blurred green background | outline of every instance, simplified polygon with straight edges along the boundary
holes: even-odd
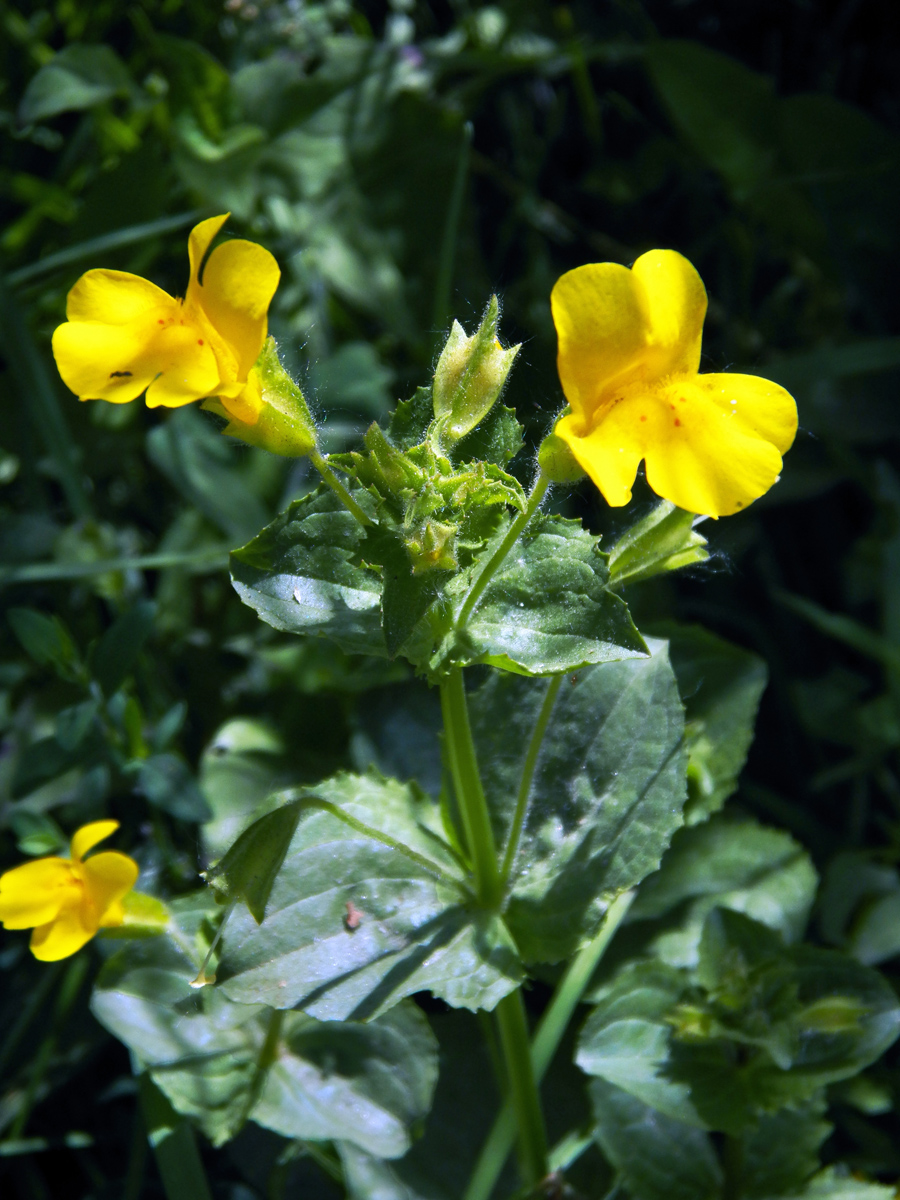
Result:
[[[793,833],[811,852],[825,879],[812,939],[846,948],[897,982],[900,963],[900,364],[898,252],[900,26],[893,0],[619,0],[601,3],[377,3],[172,0],[0,3],[0,625],[0,867],[63,848],[73,827],[102,814],[116,815],[144,873],[142,887],[170,896],[194,885],[208,848],[225,845],[239,815],[272,786],[370,760],[372,725],[386,696],[405,696],[406,668],[360,661],[274,633],[238,602],[225,571],[228,549],[240,545],[309,485],[304,463],[282,461],[221,439],[215,419],[198,411],[77,403],[57,379],[48,344],[77,275],[95,265],[137,272],[179,295],[187,282],[186,233],[198,218],[230,210],[230,230],[269,246],[283,268],[270,326],[322,424],[327,449],[342,449],[428,375],[453,316],[471,330],[493,290],[502,297],[504,341],[524,343],[505,398],[527,425],[532,449],[561,405],[548,296],[558,274],[587,260],[629,262],[649,247],[674,247],[694,262],[710,291],[703,370],[748,370],[780,381],[798,397],[801,429],[779,486],[744,515],[704,526],[714,558],[705,568],[636,589],[631,598],[639,624],[671,616],[699,622],[766,658],[771,678],[737,805]],[[6,1196],[149,1199],[164,1194],[149,1162],[126,1053],[86,1012],[95,955],[48,966],[32,961],[21,933],[0,940],[0,1188]],[[900,1174],[900,1060],[897,1049],[860,1086],[835,1095],[838,1123],[827,1154],[888,1181]],[[273,1148],[249,1138],[206,1159],[216,1198],[251,1200],[301,1187],[310,1161],[273,1168]],[[557,493],[553,503],[606,536],[626,527],[651,504],[641,486],[630,509],[609,511],[589,486]],[[309,1173],[307,1195],[329,1195],[324,1176]]]

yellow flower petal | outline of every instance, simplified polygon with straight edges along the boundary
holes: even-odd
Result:
[[[211,253],[203,272],[202,285],[192,277],[188,299],[202,307],[209,321],[234,352],[237,360],[237,379],[245,382],[264,344],[267,328],[267,310],[280,280],[280,271],[274,257],[263,247],[251,242],[239,239],[222,244]]]
[[[85,945],[97,932],[97,925],[89,920],[82,905],[74,904],[63,907],[55,919],[34,929],[29,943],[34,957],[41,961],[57,961],[75,953]]]
[[[794,401],[779,386],[751,376],[708,375],[673,384],[661,391],[657,411],[662,415],[655,423],[645,457],[648,482],[656,493],[683,509],[713,517],[729,515],[741,510],[770,489],[780,475],[782,461],[780,449],[789,447],[796,424]]]
[[[585,436],[579,436],[575,419],[571,416],[563,417],[553,431],[566,442],[577,462],[592,480],[612,507],[621,507],[631,500],[631,491],[640,462],[644,455],[644,447],[637,435],[638,431],[627,423],[613,422],[610,418],[620,407],[616,406],[604,422],[598,425]]]
[[[707,307],[707,293],[698,272],[686,258],[673,250],[653,250],[642,255],[633,263],[632,274],[642,287],[650,353],[647,363],[648,374],[657,375],[680,373],[697,373],[700,361],[702,329]]]
[[[84,322],[69,322],[58,327],[53,334],[52,347],[58,370],[66,386],[82,400],[101,399],[117,403],[126,403],[138,397],[158,374],[157,365],[147,353],[149,336],[144,320],[129,325],[107,325]]]
[[[190,285],[199,281],[201,268],[205,257],[213,240],[228,219],[230,212],[207,219],[197,224],[192,230],[189,237],[190,282],[188,291],[190,292]]]
[[[255,370],[251,370],[246,384],[234,396],[220,390],[219,396],[221,403],[231,417],[247,425],[256,425],[264,405],[262,397],[259,375]]]
[[[83,859],[86,853],[96,845],[110,836],[119,828],[119,821],[107,819],[89,823],[79,828],[71,838],[71,859],[79,860]]]
[[[99,925],[121,924],[121,899],[134,885],[138,876],[138,866],[130,857],[115,851],[106,851],[91,857],[82,864],[81,871],[86,897],[93,911],[93,915]]]
[[[127,324],[151,309],[174,305],[176,301],[164,291],[152,283],[131,273],[95,268],[82,275],[68,294],[66,311],[68,320],[74,322],[96,322],[115,325]]]
[[[0,878],[0,921],[7,929],[23,929],[44,924],[54,919],[69,898],[81,896],[80,885],[73,874],[69,860],[56,857],[47,857],[23,864],[4,873]]]
[[[207,339],[201,336],[202,330],[185,316],[182,324],[173,324],[160,331],[157,341],[147,347],[147,359],[153,361],[157,369],[155,377],[147,389],[146,400],[148,407],[177,407],[216,393],[220,380],[220,373],[216,358]]]
[[[563,390],[583,434],[587,431],[590,416],[606,401],[612,399],[616,385],[639,370],[647,351],[648,329],[642,288],[636,285],[632,272],[619,264],[603,263],[582,266],[566,273],[556,283],[551,294],[551,309],[559,340],[558,367]]]

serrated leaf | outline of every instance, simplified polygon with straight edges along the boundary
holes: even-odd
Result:
[[[808,854],[785,832],[761,826],[749,818],[732,818],[719,815],[705,823],[676,831],[659,870],[645,879],[629,912],[629,922],[653,921],[654,936],[649,948],[663,960],[674,965],[691,967],[697,964],[701,932],[707,915],[714,907],[721,906],[743,912],[779,932],[791,943],[802,937],[816,893],[817,875]]]
[[[270,625],[287,632],[329,637],[347,652],[386,655],[380,608],[382,585],[380,574],[360,561],[366,531],[324,484],[292,505],[248,544],[232,554],[232,582],[240,597]]]
[[[798,1200],[892,1200],[896,1193],[892,1187],[879,1184],[852,1176],[841,1166],[828,1168],[818,1173],[801,1192],[796,1194]]]
[[[506,918],[526,961],[559,961],[572,953],[582,940],[592,935],[611,899],[655,870],[676,828],[681,824],[681,808],[685,797],[682,708],[664,643],[656,642],[651,657],[604,664],[579,672],[576,678],[564,680],[552,709],[532,780],[520,845],[515,860]],[[495,674],[472,699],[472,722],[487,795],[493,807],[497,844],[505,847],[530,739],[549,684],[506,674]]]
[[[237,908],[227,923],[218,978],[228,997],[246,1003],[263,1002],[279,1008],[298,1007],[321,1019],[369,1019],[416,991],[427,989],[456,1007],[491,1008],[519,983],[521,970],[512,940],[499,916],[473,909],[464,873],[442,835],[438,806],[413,787],[373,776],[340,775],[293,802],[300,815],[269,893],[261,926],[246,909]],[[240,895],[243,876],[241,844],[250,837],[265,840],[265,824],[291,810],[289,804],[253,824],[213,872],[213,882],[228,895]]]
[[[798,1191],[820,1167],[819,1148],[832,1131],[832,1125],[823,1119],[827,1106],[823,1094],[804,1104],[770,1115],[763,1115],[756,1126],[745,1133],[742,1139],[740,1161],[742,1194],[751,1200]]]
[[[579,670],[587,665],[646,655],[646,645],[632,622],[626,604],[607,587],[609,579],[605,556],[597,549],[596,541],[578,522],[541,514],[531,521],[518,546],[507,557],[488,586],[466,626],[467,646],[450,651],[456,661],[486,663],[524,675],[547,675]],[[472,579],[460,575],[450,589],[462,606]],[[508,526],[500,528],[492,544],[499,543]]]
[[[380,1157],[396,1157],[409,1149],[411,1128],[428,1112],[437,1074],[436,1043],[423,1014],[411,1004],[402,1004],[370,1024],[319,1022],[302,1014],[274,1012],[261,1006],[231,1003],[217,988],[191,989],[190,982],[200,963],[199,929],[210,908],[209,893],[175,902],[172,907],[178,934],[131,945],[108,961],[98,980],[92,1004],[95,1017],[130,1048],[177,1111],[194,1118],[217,1146],[231,1138],[247,1118],[286,1137],[308,1140],[345,1139]]]
[[[686,809],[687,824],[702,820],[719,809],[734,790],[752,740],[759,701],[767,682],[766,664],[755,655],[722,639],[700,627],[664,622],[653,626],[653,632],[669,640],[670,655],[686,710],[689,756],[689,802]]]
[[[400,449],[404,451],[422,443],[434,418],[432,391],[430,387],[419,387],[409,400],[399,401],[392,415],[388,430],[388,434],[392,442]]]
[[[628,1093],[602,1080],[594,1080],[590,1089],[596,1123],[595,1136],[604,1153],[618,1171],[629,1193],[637,1200],[716,1200],[721,1194],[723,1183],[722,1171],[708,1136],[702,1132],[655,1110]]]
[[[522,447],[522,427],[516,417],[514,410],[501,404],[495,404],[483,420],[469,433],[452,447],[451,456],[453,462],[482,461],[505,467]]]

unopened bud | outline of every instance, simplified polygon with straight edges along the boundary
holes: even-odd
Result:
[[[670,502],[664,500],[645,517],[625,532],[611,549],[609,560],[610,580],[611,586],[632,583],[707,560],[706,539],[694,529],[694,524],[703,519],[678,508]]]
[[[279,360],[275,340],[269,336],[248,380],[247,390],[258,394],[258,406],[255,421],[242,419],[229,409],[227,398],[209,397],[202,407],[228,419],[224,434],[285,457],[304,457],[317,447],[315,425],[301,390],[284,369]]]
[[[456,526],[429,520],[418,530],[405,536],[405,540],[414,576],[436,570],[456,570],[458,566],[456,554]]]
[[[454,321],[451,331],[437,364],[433,386],[433,403],[442,442],[456,442],[466,435],[487,415],[499,396],[520,346],[502,348],[497,336],[499,308],[497,297],[493,295],[478,330],[469,337],[458,322]]]

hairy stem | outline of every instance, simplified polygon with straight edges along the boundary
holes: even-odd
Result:
[[[360,524],[366,527],[371,526],[373,522],[353,498],[348,490],[330,468],[327,463],[326,458],[317,450],[311,450],[308,456],[312,464],[319,473],[323,480],[335,493]]]
[[[515,519],[503,540],[475,580],[471,590],[462,607],[457,623],[458,629],[462,630],[491,580],[522,532],[529,522],[546,494],[551,480],[540,472],[524,509]]]

